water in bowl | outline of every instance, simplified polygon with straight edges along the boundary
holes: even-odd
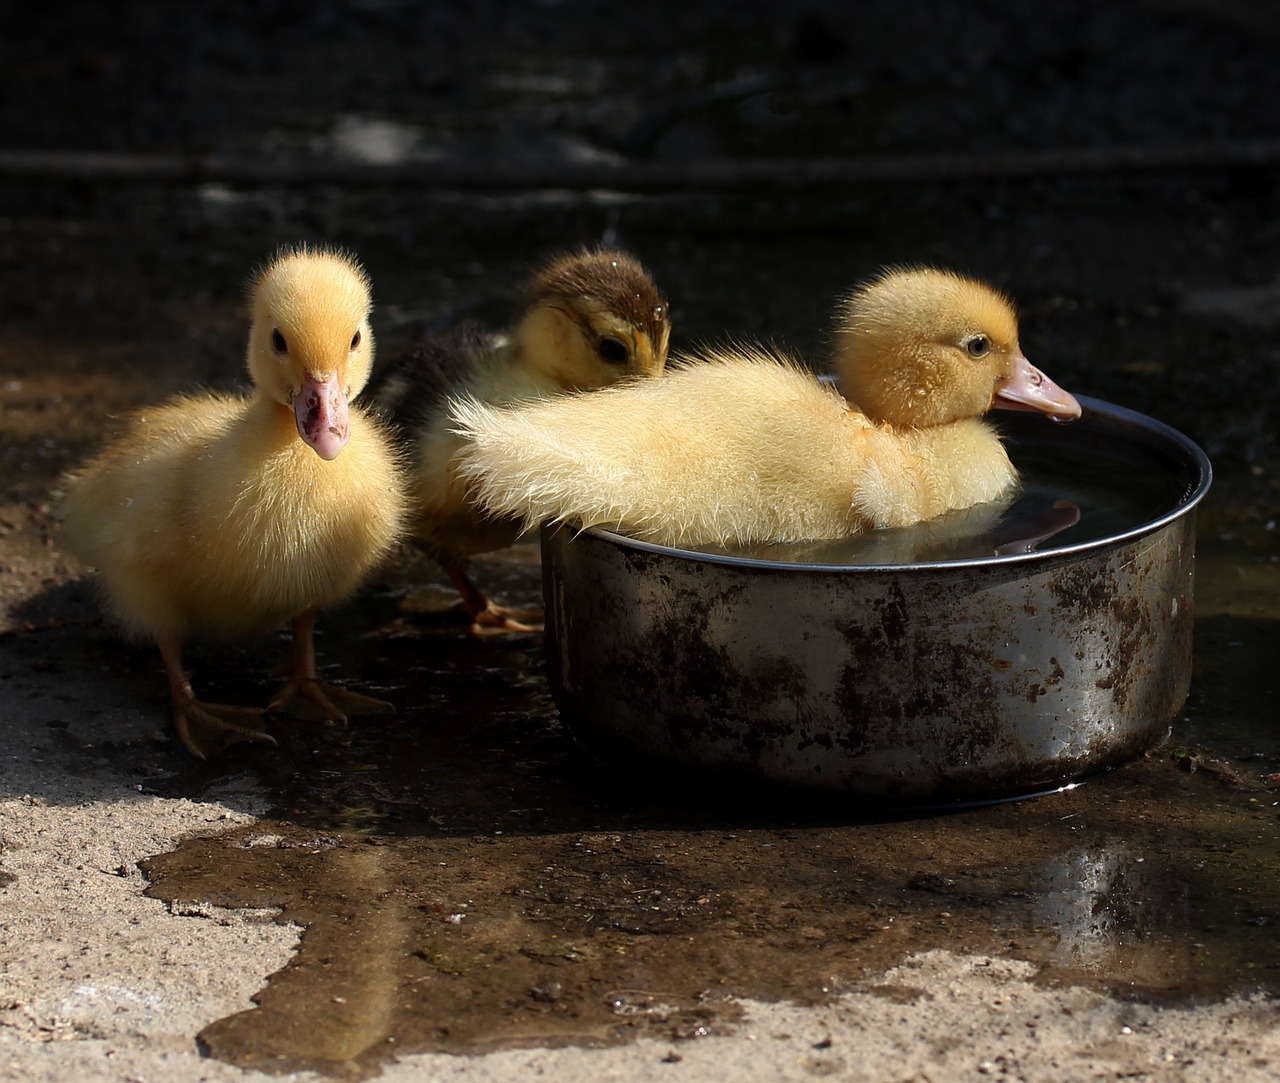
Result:
[[[1127,534],[1174,512],[1187,497],[1190,485],[1187,468],[1143,445],[1101,440],[1085,429],[1077,440],[1068,429],[1048,431],[1048,438],[1019,436],[1008,439],[1009,454],[1020,472],[1021,488],[1010,499],[964,509],[908,527],[873,531],[846,538],[797,543],[699,548],[700,553],[780,563],[831,566],[880,566],[994,559],[1063,549]]]

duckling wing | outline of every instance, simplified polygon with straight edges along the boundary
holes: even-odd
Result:
[[[665,544],[728,544],[838,536],[858,529],[849,501],[857,441],[849,437],[867,423],[851,416],[839,395],[787,360],[758,351],[684,364],[663,378],[497,409],[467,397],[452,404],[455,429],[463,438],[459,472],[473,487],[477,502],[491,514],[518,516],[528,528],[544,521],[573,521],[585,526],[599,525]]]

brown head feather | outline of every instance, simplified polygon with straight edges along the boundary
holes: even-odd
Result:
[[[526,288],[526,304],[545,303],[559,299],[567,301],[590,297],[646,335],[654,345],[665,343],[669,330],[669,306],[648,272],[632,255],[616,249],[600,248],[557,256],[534,274]]]

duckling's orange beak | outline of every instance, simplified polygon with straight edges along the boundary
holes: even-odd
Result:
[[[1052,420],[1059,422],[1073,421],[1081,417],[1081,405],[1075,397],[1061,388],[1019,353],[1014,358],[1014,368],[1012,374],[996,388],[993,407],[1006,409],[1041,412],[1049,415]]]
[[[336,378],[321,382],[308,372],[300,391],[294,393],[292,401],[299,433],[303,441],[313,448],[322,459],[329,460],[335,459],[349,438],[350,424],[347,398],[344,390]]]

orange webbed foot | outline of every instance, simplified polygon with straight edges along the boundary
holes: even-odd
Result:
[[[470,620],[468,631],[474,636],[490,636],[508,633],[534,633],[543,631],[542,617],[544,613],[539,609],[519,609],[500,606],[487,599],[484,606],[477,610],[466,609]]]
[[[197,759],[204,760],[222,751],[231,744],[242,742],[252,742],[276,745],[275,739],[263,730],[264,713],[261,709],[200,702],[193,696],[174,701],[172,712],[174,730],[185,749]]]
[[[324,683],[317,675],[313,636],[315,619],[315,612],[307,611],[295,617],[293,623],[293,653],[286,671],[290,674],[288,681],[267,707],[268,712],[282,712],[311,721],[346,723],[350,714],[394,713],[394,706],[388,702],[359,694],[338,686]]]
[[[176,634],[156,637],[169,682],[172,720],[176,735],[186,750],[197,759],[203,760],[222,751],[231,744],[243,741],[276,744],[274,738],[263,730],[263,710],[203,702],[198,699],[182,666],[182,641]]]
[[[538,609],[522,610],[501,606],[492,601],[470,578],[463,563],[457,560],[445,560],[440,563],[459,592],[463,612],[468,620],[467,631],[474,636],[489,636],[507,633],[528,633],[542,631],[543,612]]]
[[[340,686],[324,683],[314,676],[295,676],[290,679],[267,707],[267,712],[282,712],[311,721],[346,723],[350,715],[394,713],[394,705],[389,702],[350,691]]]

